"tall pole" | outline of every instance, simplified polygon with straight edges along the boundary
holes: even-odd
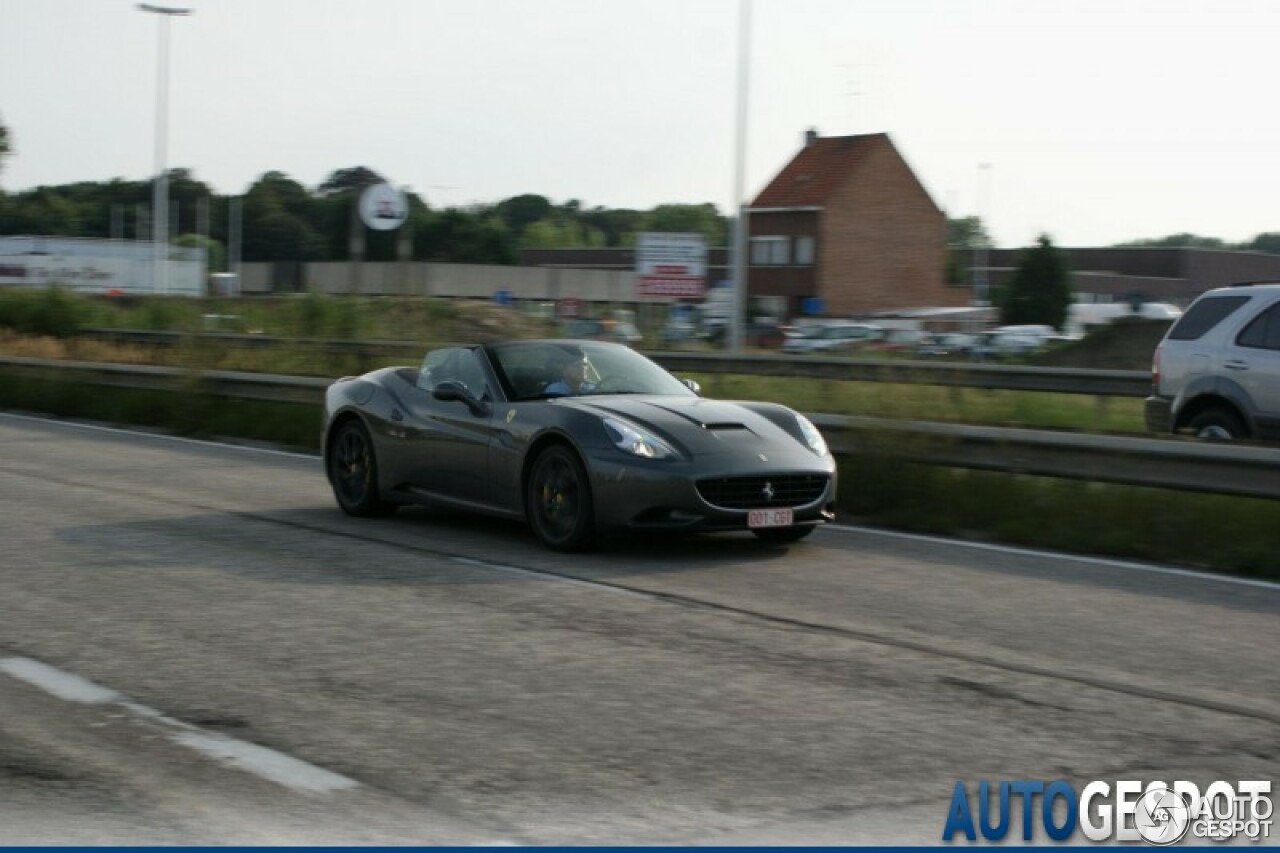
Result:
[[[988,247],[986,238],[980,238],[975,247],[974,274],[974,302],[976,306],[985,307],[989,304]],[[978,218],[985,232],[988,226],[986,221],[989,172],[991,167],[991,163],[980,163],[978,167],[977,210]]]
[[[734,288],[733,313],[730,331],[730,347],[732,352],[740,352],[744,344],[748,297],[747,284],[748,209],[744,197],[749,77],[749,58],[752,0],[739,0],[739,28],[735,167],[734,202],[736,213],[734,233],[732,283]]]
[[[153,259],[153,289],[163,294],[168,293],[168,255],[167,250],[169,221],[168,204],[167,161],[169,62],[169,18],[190,15],[192,10],[184,8],[167,7],[139,3],[137,9],[158,15],[157,108],[155,135],[155,168],[156,176],[153,199],[154,254]]]
[[[233,197],[228,200],[228,232],[227,271],[234,275],[234,287],[237,294],[241,291],[242,285],[239,278],[242,246],[242,197]]]

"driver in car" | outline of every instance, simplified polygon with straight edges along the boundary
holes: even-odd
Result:
[[[588,365],[587,359],[583,357],[569,361],[563,366],[560,380],[552,383],[545,388],[544,393],[548,395],[574,395],[592,392],[594,385],[585,381]]]

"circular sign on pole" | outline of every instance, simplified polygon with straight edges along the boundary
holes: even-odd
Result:
[[[408,201],[404,194],[387,183],[368,186],[361,196],[359,207],[361,219],[370,229],[382,231],[393,230],[399,227],[408,217]]]

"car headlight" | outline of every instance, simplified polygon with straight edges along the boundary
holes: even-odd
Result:
[[[619,449],[632,455],[650,459],[663,459],[672,458],[677,455],[671,447],[660,439],[630,423],[616,418],[607,417],[603,419],[603,424],[610,439]]]
[[[797,414],[796,419],[807,446],[819,456],[825,456],[829,454],[829,449],[822,435],[813,423],[805,416]]]

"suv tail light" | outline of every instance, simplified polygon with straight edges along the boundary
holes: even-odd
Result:
[[[1160,373],[1160,365],[1161,347],[1157,346],[1153,356],[1152,369],[1152,384],[1153,394],[1159,393]]]

